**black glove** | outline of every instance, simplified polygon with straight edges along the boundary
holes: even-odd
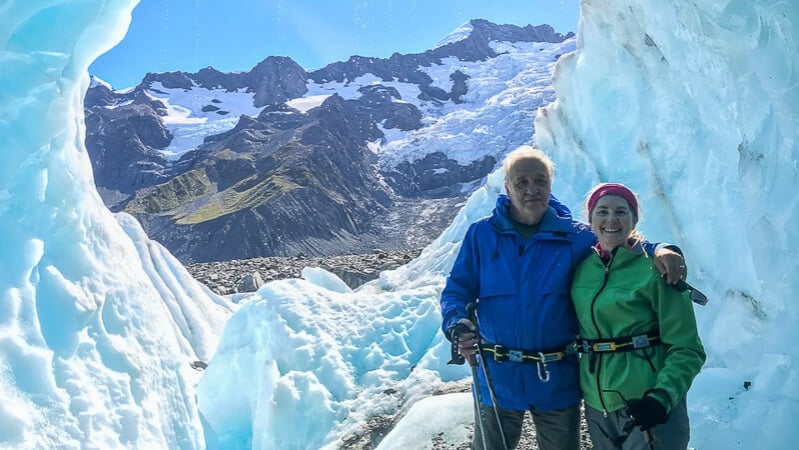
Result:
[[[447,338],[452,342],[456,344],[460,335],[464,333],[476,333],[476,327],[470,319],[461,318],[455,323],[450,326],[447,331]]]
[[[627,402],[627,413],[633,420],[632,426],[640,426],[642,431],[648,430],[659,424],[667,422],[667,411],[660,401],[650,396],[646,396],[637,400],[631,400]]]
[[[451,343],[451,360],[446,364],[452,364],[461,365],[465,363],[467,359],[461,353],[459,345],[462,335],[469,333],[472,337],[477,329],[469,319],[462,318],[448,328],[446,335]],[[470,365],[474,360],[474,358],[470,356]]]

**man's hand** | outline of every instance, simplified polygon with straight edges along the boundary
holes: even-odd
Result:
[[[656,268],[661,275],[666,277],[666,281],[670,284],[675,284],[680,280],[684,280],[687,276],[687,269],[683,257],[677,252],[668,248],[660,247],[655,251],[654,260],[654,264]]]
[[[457,345],[459,354],[465,357],[470,364],[475,361],[475,356],[477,352],[478,338],[476,331],[476,327],[469,319],[461,318],[452,328],[452,339],[457,341]]]

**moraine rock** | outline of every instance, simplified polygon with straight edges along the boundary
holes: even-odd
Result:
[[[261,286],[256,283],[244,283],[244,278],[257,275],[262,279],[262,283],[289,278],[300,278],[304,267],[320,267],[338,276],[352,289],[379,277],[381,271],[394,269],[408,263],[420,254],[421,250],[413,250],[390,252],[376,250],[370,254],[348,255],[332,257],[272,257],[188,264],[186,268],[192,276],[218,294],[227,295],[239,292],[252,292]]]

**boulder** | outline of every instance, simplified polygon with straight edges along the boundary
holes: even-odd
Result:
[[[236,292],[255,292],[263,285],[263,281],[258,271],[245,275],[239,282],[236,288]]]

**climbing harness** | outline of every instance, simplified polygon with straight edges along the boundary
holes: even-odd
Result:
[[[606,353],[630,351],[655,346],[661,343],[658,330],[654,330],[643,334],[616,338],[586,339],[577,338],[580,348],[583,353]]]
[[[545,383],[550,381],[550,372],[548,367],[548,363],[559,361],[576,352],[576,346],[572,343],[561,350],[541,351],[531,351],[511,349],[498,344],[494,344],[483,341],[480,346],[481,353],[492,354],[495,362],[500,363],[506,362],[527,363],[537,363],[538,378]]]
[[[658,330],[654,330],[646,333],[631,336],[614,338],[583,339],[578,336],[576,340],[577,345],[581,352],[588,355],[589,367],[589,372],[594,374],[596,360],[595,355],[608,353],[625,352],[648,348],[661,344]]]

